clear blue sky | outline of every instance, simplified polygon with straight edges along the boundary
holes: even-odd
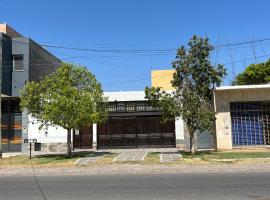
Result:
[[[119,50],[174,49],[187,42],[190,37],[195,34],[203,36],[208,36],[213,44],[220,44],[257,39],[270,38],[270,28],[269,24],[270,14],[270,1],[264,0],[181,0],[75,0],[0,0],[0,20],[9,24],[24,35],[30,37],[40,43],[53,45],[97,49],[114,49]],[[146,85],[150,85],[150,69],[170,69],[176,52],[162,53],[129,53],[125,51],[120,53],[105,52],[99,53],[47,48],[63,60],[87,66],[104,86],[104,91],[135,90],[143,90]],[[229,84],[235,73],[242,71],[247,64],[263,61],[267,59],[266,55],[270,55],[270,41],[266,41],[256,44],[242,46],[238,48],[223,49],[213,52],[212,58],[213,62],[222,63],[236,62],[233,64],[226,64],[230,74],[223,84]]]

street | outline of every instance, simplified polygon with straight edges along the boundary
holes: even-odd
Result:
[[[114,175],[58,176],[4,176],[0,177],[0,199],[7,200],[28,200],[33,199],[37,200],[52,199],[61,199],[65,200],[76,199],[120,200],[137,199],[149,200],[174,199],[198,199],[202,200],[221,199],[239,200],[244,199],[266,200],[270,199],[270,173],[218,173],[190,174],[181,173],[183,174],[170,174],[132,175]]]

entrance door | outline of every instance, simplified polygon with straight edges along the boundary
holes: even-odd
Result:
[[[74,148],[81,149],[91,149],[92,147],[92,140],[93,134],[92,130],[93,130],[92,126],[90,127],[81,128],[79,131],[79,133],[78,135],[74,133],[73,135],[74,141]]]

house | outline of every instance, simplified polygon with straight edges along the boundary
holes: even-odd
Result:
[[[2,144],[3,152],[23,152],[27,151],[27,145],[23,141],[28,138],[28,122],[26,114],[20,111],[19,102],[19,95],[20,91],[26,82],[31,81],[37,81],[42,77],[54,72],[61,62],[60,60],[37,43],[31,39],[23,36],[7,24],[0,24],[0,78],[2,82],[1,92],[2,108],[1,119]]]
[[[109,114],[108,118],[104,123],[94,124],[79,130],[73,130],[72,141],[74,149],[115,149],[138,148],[174,148],[187,149],[189,145],[189,136],[186,125],[181,118],[163,123],[161,121],[161,117],[162,113],[156,108],[150,106],[145,98],[145,91],[123,91],[119,92],[105,92],[104,96],[108,97],[108,103],[106,108]],[[50,127],[40,130],[38,129],[39,125],[34,119],[29,118],[28,121],[33,123],[29,123],[28,128],[30,138],[35,139],[41,144],[41,149],[46,152],[55,151],[66,151],[66,131],[59,127]],[[158,70],[158,72],[152,71],[151,75],[152,81],[152,86],[159,86],[166,90],[170,90],[170,83],[173,73],[170,71],[164,70],[165,76],[162,70]],[[213,142],[212,135],[205,132],[197,132],[199,148],[213,148]],[[153,81],[154,78],[162,78],[162,80],[157,80]],[[164,78],[168,76],[171,78]]]
[[[252,85],[230,86],[217,87],[214,92],[216,116],[216,128],[217,146],[218,150],[226,150],[234,148],[266,147],[270,147],[270,84],[264,85]]]
[[[158,109],[151,106],[149,104],[145,98],[145,91],[121,91],[119,92],[105,92],[104,96],[108,97],[108,103],[106,108],[109,114],[108,118],[104,123],[94,124],[79,130],[73,130],[72,138],[73,148],[76,149],[116,149],[139,148],[172,148],[189,149],[189,136],[186,125],[181,118],[176,119],[173,121],[161,122],[161,117],[162,113]],[[34,119],[29,116],[26,116],[28,136],[31,139],[36,139],[38,143],[41,143],[41,151],[46,152],[66,152],[66,130],[60,127],[46,127],[42,129],[39,129],[40,124]],[[171,88],[170,83],[173,73],[172,71],[155,70],[151,72],[152,86],[157,86],[161,87],[169,92]],[[213,148],[213,140],[212,135],[205,132],[197,132],[199,148]],[[161,80],[156,79],[161,77]]]
[[[185,129],[183,121],[184,120],[178,119],[164,123],[161,122],[161,113],[158,109],[151,106],[149,104],[145,98],[145,91],[123,91],[119,92],[105,92],[104,96],[108,97],[108,103],[106,108],[109,114],[108,118],[104,123],[94,124],[79,130],[73,130],[72,138],[73,148],[76,149],[111,149],[142,148],[174,148],[176,147],[181,148],[188,144],[184,136]],[[54,151],[61,152],[66,152],[66,131],[59,127],[49,127],[39,130],[38,128],[40,124],[36,123],[35,120],[28,116],[28,132],[29,138],[37,139],[38,143],[41,143],[41,151],[48,152]]]
[[[72,141],[74,149],[115,149],[138,148],[150,148],[154,147],[163,148],[174,148],[184,139],[183,134],[183,121],[178,119],[177,120],[164,123],[161,123],[161,114],[159,110],[150,106],[147,102],[144,91],[128,91],[124,92],[105,92],[104,96],[108,97],[108,104],[106,108],[109,114],[108,118],[104,123],[94,124],[79,130],[73,130]],[[60,127],[49,127],[39,130],[38,128],[40,124],[28,115],[28,136],[32,139],[37,139],[37,143],[41,143],[41,150],[44,152],[66,152],[66,131]]]

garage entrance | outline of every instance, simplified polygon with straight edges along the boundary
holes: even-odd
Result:
[[[231,117],[232,137],[232,141],[234,146],[245,145],[270,145],[270,102],[230,102]]]
[[[175,147],[175,126],[174,122],[170,121],[162,124],[160,116],[125,116],[121,117],[119,116],[111,117],[104,123],[98,124],[97,128],[98,142],[98,149],[115,148],[134,148],[169,147]]]

